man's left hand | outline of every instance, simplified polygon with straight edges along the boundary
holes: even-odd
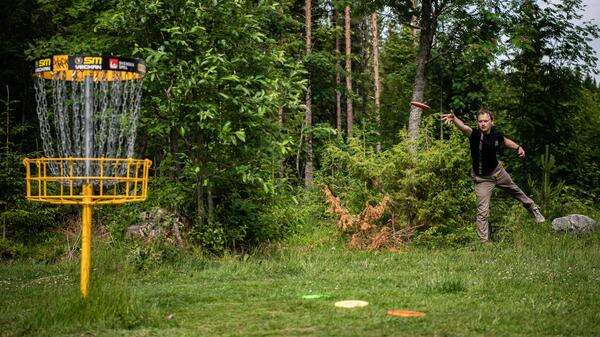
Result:
[[[525,152],[523,148],[521,147],[519,147],[517,152],[519,157],[522,158],[526,157],[525,156]]]

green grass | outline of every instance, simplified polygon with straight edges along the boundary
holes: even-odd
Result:
[[[128,247],[95,243],[92,291],[88,303],[78,299],[78,262],[39,264],[22,261],[0,264],[0,336],[32,335],[37,336],[207,336],[596,336],[600,331],[600,238],[598,233],[585,237],[557,236],[539,227],[528,226],[513,233],[511,240],[488,246],[473,245],[468,247],[440,249],[411,248],[403,252],[369,252],[348,250],[343,243],[325,229],[310,238],[304,238],[250,255],[211,258],[189,256],[143,270],[136,270],[127,259]],[[420,318],[394,318],[386,315],[386,311],[393,308],[423,311],[427,316]],[[370,306],[358,309],[334,308],[334,302],[345,299],[367,300]],[[301,299],[304,294],[324,294],[321,299]]]

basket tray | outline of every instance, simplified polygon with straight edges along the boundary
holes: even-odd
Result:
[[[57,204],[117,204],[131,202],[143,201],[147,199],[148,174],[152,161],[145,159],[85,158],[43,158],[31,159],[25,158],[24,162],[26,173],[26,198],[31,201],[47,202]],[[87,196],[83,195],[83,186],[92,186],[92,194]],[[86,172],[94,172],[93,176],[84,172]]]

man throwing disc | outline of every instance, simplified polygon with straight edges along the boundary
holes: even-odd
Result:
[[[459,130],[469,137],[472,162],[471,178],[475,185],[475,191],[477,198],[477,215],[476,220],[477,232],[482,242],[490,242],[490,227],[488,221],[492,191],[497,186],[504,190],[521,202],[526,209],[534,216],[536,222],[540,223],[546,221],[538,207],[513,181],[496,157],[498,149],[502,146],[515,150],[520,158],[525,158],[525,150],[513,141],[503,136],[493,125],[493,115],[491,111],[481,108],[477,115],[477,123],[478,127],[475,131],[453,114],[442,114],[442,120],[448,123],[452,122]]]

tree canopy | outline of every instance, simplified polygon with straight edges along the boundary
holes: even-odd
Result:
[[[34,58],[56,54],[128,55],[147,62],[136,154],[153,160],[154,203],[182,212],[190,220],[190,236],[202,245],[218,251],[228,247],[255,243],[278,236],[286,230],[260,223],[290,192],[304,186],[305,169],[315,169],[316,188],[339,174],[339,161],[350,159],[334,151],[332,146],[354,156],[360,147],[365,154],[376,148],[392,162],[399,159],[402,170],[428,170],[426,152],[431,158],[440,158],[427,144],[450,141],[452,131],[436,120],[440,113],[452,111],[471,123],[480,106],[497,112],[497,125],[528,149],[528,160],[520,161],[510,156],[507,160],[522,183],[547,171],[543,160],[547,148],[556,161],[554,178],[568,184],[570,193],[591,202],[600,201],[600,140],[595,136],[600,126],[600,90],[594,77],[598,57],[590,46],[590,39],[599,38],[599,26],[593,22],[581,22],[582,0],[505,2],[426,0],[423,1],[312,1],[310,31],[305,23],[305,1],[173,0],[31,0],[14,2],[2,14],[2,107],[3,168],[16,165],[17,154],[41,154],[30,65]],[[414,197],[426,204],[449,185],[441,184],[420,197],[408,193],[407,185],[425,187],[405,176],[393,178],[387,173],[381,185],[363,174],[355,175],[374,191],[371,197],[358,193],[357,205],[380,192],[384,189],[400,192],[404,201]],[[30,207],[17,200],[21,186],[17,172],[2,177],[0,213]],[[417,143],[419,165],[398,158],[389,159],[392,152],[397,154],[406,138],[406,128]],[[443,222],[450,214],[425,215],[414,208],[406,213],[423,222],[434,220],[445,226],[455,226]],[[425,100],[433,108],[415,117],[410,100]],[[344,35],[344,13],[348,9],[349,31]],[[374,81],[381,81],[377,102]],[[376,80],[373,71],[376,60],[379,72]],[[349,47],[345,60],[342,48]],[[304,115],[310,107],[311,120]],[[410,130],[416,128],[422,131],[416,134]]]

